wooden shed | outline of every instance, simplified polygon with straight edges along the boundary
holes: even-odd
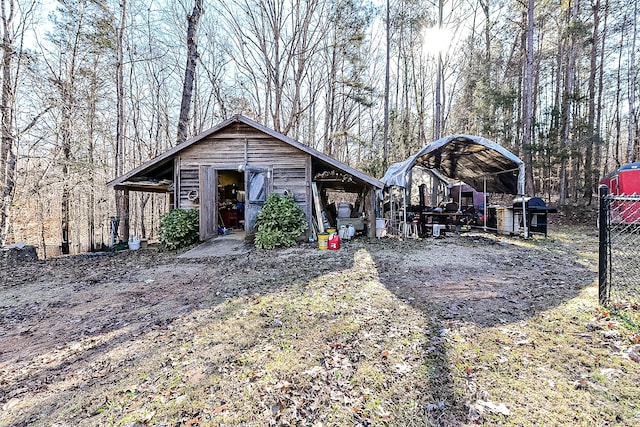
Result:
[[[242,229],[251,237],[254,233],[255,219],[270,192],[293,194],[296,202],[302,208],[310,222],[318,216],[315,206],[319,202],[321,216],[333,226],[351,220],[370,236],[375,236],[376,190],[383,189],[383,183],[316,150],[241,115],[237,115],[152,159],[108,183],[114,190],[168,192],[172,195],[171,201],[173,208],[200,209],[200,240],[207,240],[217,236],[219,227]],[[338,205],[341,193],[352,198],[348,218],[340,218],[329,205]],[[314,186],[318,191],[318,198],[314,200]]]

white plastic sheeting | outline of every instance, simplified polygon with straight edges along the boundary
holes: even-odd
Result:
[[[444,137],[428,144],[415,154],[402,162],[392,164],[381,180],[387,187],[394,186],[405,188],[411,188],[411,171],[414,166],[419,165],[427,169],[439,171],[446,178],[465,182],[475,188],[485,188],[486,192],[524,195],[525,170],[523,161],[506,149],[495,142],[478,136],[457,134]]]

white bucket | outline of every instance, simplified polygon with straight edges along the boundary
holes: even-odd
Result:
[[[445,227],[445,225],[441,224],[433,224],[433,237],[439,237],[441,233],[441,229],[442,231]]]
[[[376,221],[376,237],[380,238],[386,236],[387,232],[386,227],[386,220],[383,218],[377,218]]]
[[[133,250],[137,250],[140,249],[140,240],[135,239],[128,242],[129,249]]]

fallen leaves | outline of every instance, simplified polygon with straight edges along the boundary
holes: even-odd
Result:
[[[216,414],[220,414],[226,410],[227,410],[227,404],[225,403],[222,404],[214,408],[213,413]]]
[[[77,423],[82,409],[72,413],[60,408],[83,407],[85,399],[91,400],[92,423],[177,425],[346,425],[475,424],[555,425],[574,416],[574,407],[583,407],[592,419],[613,424],[612,408],[626,408],[639,394],[630,385],[640,354],[638,333],[627,330],[615,312],[593,311],[592,273],[575,265],[570,255],[557,255],[556,243],[550,239],[537,248],[535,241],[525,248],[472,245],[471,249],[453,238],[436,242],[374,242],[328,254],[297,248],[292,252],[228,259],[222,263],[177,261],[163,254],[159,260],[112,258],[113,268],[95,265],[65,266],[74,278],[43,282],[29,294],[43,301],[60,301],[55,306],[33,301],[6,308],[5,326],[26,344],[23,363],[0,363],[0,391],[6,390],[0,424],[19,424],[18,413],[33,407],[34,425]],[[42,338],[40,320],[50,335],[48,352],[27,346]],[[51,405],[50,416],[35,413],[43,402]],[[521,258],[506,267],[500,262],[514,254]],[[630,426],[634,420],[629,411],[621,415]],[[100,278],[90,287],[84,275]],[[11,349],[1,356],[10,359],[18,352]]]
[[[402,375],[410,373],[412,371],[412,367],[408,364],[404,363],[398,363],[394,365],[394,368],[397,373]]]
[[[470,405],[469,413],[469,417],[473,420],[480,420],[488,414],[494,414],[506,416],[511,416],[512,413],[503,402],[496,404],[490,401],[477,400],[477,401]]]
[[[185,426],[188,427],[198,426],[200,423],[200,417],[199,415],[192,418],[185,423]]]
[[[628,333],[627,336],[629,340],[632,344],[640,344],[640,333]]]

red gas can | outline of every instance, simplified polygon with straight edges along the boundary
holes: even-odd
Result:
[[[340,249],[340,239],[339,234],[335,233],[329,238],[328,245],[328,249],[331,250],[336,250]]]

